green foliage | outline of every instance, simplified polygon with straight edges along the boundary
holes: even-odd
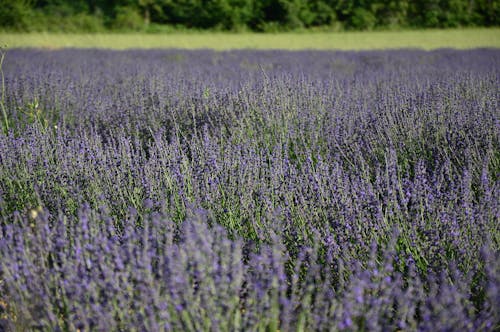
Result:
[[[94,32],[106,29],[122,31],[165,31],[157,26],[165,25],[191,29],[205,29],[231,31],[244,31],[249,30],[271,32],[295,30],[318,27],[340,27],[352,30],[363,30],[411,27],[438,28],[470,26],[500,26],[500,5],[498,1],[484,0],[419,0],[415,1],[403,0],[350,0],[226,0],[118,0],[114,1],[94,0],[47,0],[43,1],[29,0],[3,0],[0,9],[0,28],[12,31],[71,31]]]
[[[34,32],[39,31],[58,32],[62,31],[69,32],[100,32],[105,30],[102,19],[97,16],[84,13],[80,13],[68,16],[55,16],[36,11],[33,14],[33,20],[26,31]]]
[[[26,0],[3,0],[0,6],[0,28],[8,28],[12,30],[24,30],[28,29],[30,21],[32,14],[32,10],[30,6],[30,2]]]
[[[116,15],[112,22],[112,28],[119,30],[128,30],[137,31],[144,27],[145,23],[144,19],[139,13],[138,9],[127,6],[122,7],[118,7],[116,10]]]
[[[376,18],[374,14],[370,11],[363,8],[356,8],[353,13],[352,18],[351,16],[350,26],[351,26],[356,29],[365,30],[369,30],[373,29],[376,23]]]

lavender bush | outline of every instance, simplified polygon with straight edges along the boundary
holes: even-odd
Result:
[[[59,331],[491,331],[500,328],[500,203],[500,122],[499,115],[500,51],[484,49],[468,51],[443,50],[428,52],[413,50],[367,52],[199,51],[9,50],[4,61],[6,119],[0,139],[0,331],[32,330]]]

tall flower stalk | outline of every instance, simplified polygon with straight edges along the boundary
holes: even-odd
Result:
[[[5,79],[3,69],[3,64],[6,54],[6,50],[2,47],[0,47],[0,65],[1,87],[1,93],[0,106],[2,110],[4,131],[6,134],[9,130],[9,121],[5,105],[5,93],[6,95],[5,86]]]

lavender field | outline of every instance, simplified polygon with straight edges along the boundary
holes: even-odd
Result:
[[[4,81],[0,141],[0,331],[492,331],[500,329],[500,49],[419,51],[415,50],[347,52],[333,51],[298,51],[66,50],[52,51],[10,49],[3,64]]]

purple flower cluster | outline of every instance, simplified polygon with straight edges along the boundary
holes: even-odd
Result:
[[[491,331],[500,328],[500,115],[500,51],[492,49],[472,50],[338,52],[132,50],[128,51],[86,50],[9,50],[4,65],[8,126],[0,134],[0,330],[97,331]]]

